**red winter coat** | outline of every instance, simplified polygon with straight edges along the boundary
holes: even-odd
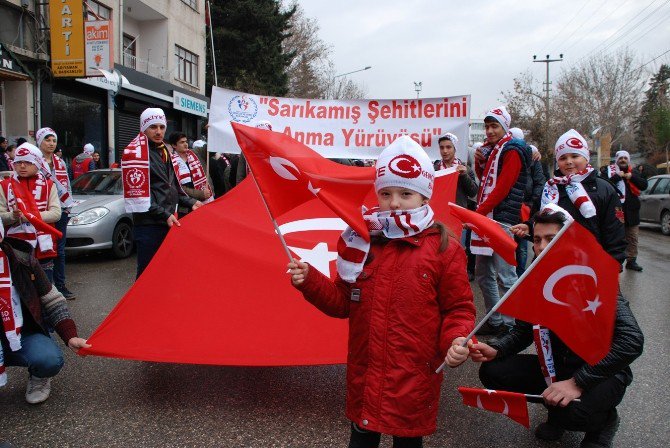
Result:
[[[467,278],[466,257],[463,249],[452,237],[445,252],[439,253],[440,233],[436,228],[431,228],[413,237],[372,243],[368,263],[354,284],[345,283],[339,276],[334,283],[315,269],[310,268],[305,282],[298,287],[308,301],[330,316],[349,319],[346,416],[364,429],[402,437],[419,437],[435,432],[442,375],[433,373],[443,360],[454,338],[467,335],[474,327],[475,311],[472,292]],[[352,300],[351,288],[360,288],[360,301]]]

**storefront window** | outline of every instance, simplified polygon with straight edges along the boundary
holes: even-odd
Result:
[[[106,113],[101,104],[80,99],[53,92],[53,121],[51,125],[58,134],[58,147],[63,149],[63,155],[68,163],[82,151],[83,146],[87,143],[91,143],[100,154],[103,161],[106,162],[107,158],[106,150],[102,152],[103,142],[106,149],[106,120],[102,113]]]

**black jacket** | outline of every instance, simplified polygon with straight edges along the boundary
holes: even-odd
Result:
[[[627,244],[625,238],[625,231],[623,221],[623,210],[619,197],[614,188],[609,182],[597,176],[597,172],[593,171],[587,178],[583,180],[582,184],[593,203],[596,210],[596,216],[586,219],[572,202],[568,196],[564,185],[558,185],[559,195],[558,205],[563,208],[581,225],[588,229],[611,256],[621,263],[626,259],[625,252]]]
[[[631,170],[632,175],[631,179],[624,179],[625,190],[625,202],[622,204],[626,226],[636,226],[640,224],[640,208],[641,204],[638,196],[632,193],[630,184],[634,185],[641,191],[645,190],[648,185],[648,181],[640,175],[636,170]],[[621,179],[621,177],[615,174],[609,179],[607,167],[601,167],[600,175],[603,179],[608,180],[617,190],[617,185]]]
[[[620,379],[624,384],[628,385],[632,382],[633,376],[629,365],[643,353],[644,336],[630,308],[627,300],[619,293],[617,300],[616,317],[611,348],[609,353],[598,363],[592,366],[587,363],[570,350],[554,333],[550,331],[554,361],[558,380],[564,380],[573,377],[577,385],[584,390],[588,390],[607,378],[614,376]],[[498,351],[497,358],[501,358],[519,353],[533,343],[533,332],[531,324],[519,320],[508,334],[489,344]]]
[[[167,162],[163,162],[163,154],[162,149],[153,142],[149,140],[150,178],[150,206],[148,212],[137,213],[133,213],[133,217],[134,225],[162,225],[167,226],[167,220],[171,214],[175,214],[177,204],[190,208],[195,204],[196,200],[187,196],[180,187],[169,156]]]
[[[544,174],[541,162],[538,160],[536,161],[531,161],[529,175],[527,181],[524,199],[524,203],[531,207],[531,214],[538,210],[533,210],[533,204],[539,203],[542,194],[543,188],[547,180]]]

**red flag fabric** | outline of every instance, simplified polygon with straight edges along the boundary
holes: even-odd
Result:
[[[461,394],[465,405],[503,414],[528,428],[529,426],[529,417],[526,398],[524,394],[512,392],[474,388],[458,387],[458,390]]]
[[[618,287],[619,263],[606,252],[591,233],[576,222],[566,224],[515,285],[508,292],[508,296],[497,311],[525,321],[545,326],[555,333],[576,354],[592,365],[600,361],[610,350],[615,317]]]
[[[430,202],[431,207],[435,214],[434,219],[443,223],[451,230],[459,241],[463,228],[462,222],[450,213],[448,204],[455,201],[459,175],[456,169],[448,169],[437,171],[432,196]]]
[[[508,263],[514,266],[517,266],[516,257],[516,253],[517,243],[501,227],[497,222],[485,216],[457,205],[453,203],[449,203],[449,212],[464,224],[468,225],[480,238]]]
[[[231,123],[237,139],[261,191],[274,217],[278,217],[297,206],[317,197],[339,216],[361,236],[369,241],[369,233],[362,215],[361,207],[373,188],[375,176],[374,167],[350,167],[328,160],[296,140],[282,133]]]
[[[47,233],[58,239],[62,239],[62,233],[53,226],[43,221],[34,198],[32,194],[18,181],[12,177],[8,177],[6,181],[11,184],[13,193],[14,193],[17,207],[23,214],[28,221],[34,226],[37,231]]]

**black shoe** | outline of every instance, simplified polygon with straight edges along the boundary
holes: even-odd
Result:
[[[498,335],[505,326],[503,325],[492,325],[488,322],[485,322],[482,326],[476,333],[476,335],[481,336],[491,336]]]
[[[473,282],[475,279],[475,274],[472,272],[468,271],[468,278],[470,282]]]
[[[535,431],[535,437],[541,440],[548,441],[556,441],[560,439],[565,431],[564,429],[553,425],[547,422],[539,424]]]
[[[61,287],[57,287],[57,288],[65,298],[67,300],[72,300],[76,299],[76,295],[70,291],[67,287],[63,286]]]
[[[637,258],[632,258],[627,260],[626,266],[625,266],[627,270],[631,270],[639,272],[643,271],[643,268],[639,265],[637,264],[636,259]]]
[[[580,448],[608,448],[613,446],[612,443],[619,426],[620,419],[615,408],[611,413],[603,428],[598,431],[592,431],[586,432],[585,436],[580,445]]]

